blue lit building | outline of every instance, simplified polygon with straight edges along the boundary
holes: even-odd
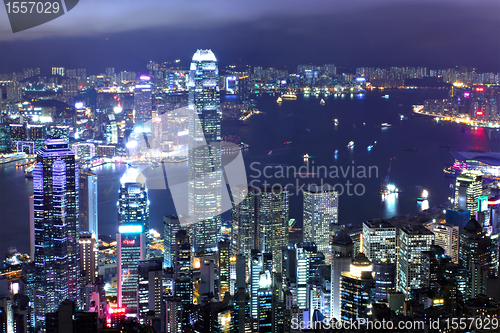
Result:
[[[79,173],[74,154],[69,148],[65,140],[57,139],[49,139],[37,153],[37,163],[33,171],[35,248],[34,254],[36,286],[35,303],[36,320],[43,323],[47,312],[55,312],[62,301],[67,299],[75,301],[79,299],[78,279],[80,275],[79,250],[78,238],[79,232],[78,216],[79,212],[79,196],[78,189]]]

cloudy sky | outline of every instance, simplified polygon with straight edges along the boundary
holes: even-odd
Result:
[[[70,68],[85,67],[91,72],[103,71],[106,66],[114,66],[118,70],[144,70],[147,60],[168,61],[179,58],[185,66],[197,48],[212,48],[223,65],[233,63],[294,68],[299,63],[333,63],[346,67],[369,66],[426,66],[432,68],[442,68],[463,65],[476,68],[480,71],[500,71],[500,0],[342,0],[134,0],[80,0],[79,4],[65,15],[38,27],[12,34],[5,9],[0,9],[0,72],[18,71],[25,67],[39,67],[62,66]]]

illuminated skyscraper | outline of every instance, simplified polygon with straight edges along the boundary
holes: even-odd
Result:
[[[180,230],[180,224],[179,219],[177,215],[170,215],[168,216],[164,216],[163,223],[164,221],[164,259],[163,263],[164,267],[173,267],[174,263],[176,247],[176,242],[175,240],[177,232]]]
[[[351,262],[353,257],[353,243],[348,233],[344,230],[340,230],[332,241],[331,271],[331,317],[340,320],[341,318],[341,287],[340,283],[341,273],[349,271]]]
[[[454,205],[455,203],[455,209],[469,210],[473,216],[478,209],[478,200],[482,193],[482,173],[478,171],[467,171],[460,174],[456,179],[455,192]]]
[[[141,84],[136,85],[134,89],[134,119],[135,127],[140,129],[151,130],[144,128],[144,123],[145,123],[152,118],[152,89],[151,85],[146,82],[149,78],[141,77]]]
[[[88,231],[94,234],[96,239],[98,239],[98,215],[97,184],[97,175],[89,171],[82,171],[80,174],[79,190],[80,200],[80,231]]]
[[[192,59],[189,80],[189,107],[191,111],[188,118],[189,140],[188,164],[189,174],[188,194],[189,214],[194,224],[193,231],[193,241],[195,250],[216,248],[220,237],[221,227],[221,190],[222,180],[221,157],[221,119],[218,64],[215,56],[211,50],[197,50]]]
[[[230,291],[230,245],[228,241],[219,242],[219,252],[218,250],[219,257],[219,261],[218,265],[219,269],[219,300],[221,301],[224,299],[225,293]]]
[[[121,186],[119,192],[119,199],[117,204],[118,212],[118,225],[125,225],[130,224],[137,225],[141,225],[142,229],[145,234],[144,252],[147,259],[149,256],[150,235],[149,230],[149,208],[148,191],[145,185],[137,182],[136,181],[135,169],[129,169],[121,179]]]
[[[138,281],[139,277],[138,266],[139,261],[145,259],[145,250],[144,245],[145,241],[143,225],[139,224],[128,223],[119,225],[117,237],[117,251],[118,289],[117,293],[118,299],[118,307],[125,307],[128,314],[137,315],[138,310],[137,306],[138,302]]]
[[[258,224],[257,237],[258,235],[257,243],[258,247],[262,253],[270,253],[272,256],[272,261],[273,265],[272,270],[273,273],[282,273],[283,250],[288,246],[288,226],[289,202],[288,191],[284,190],[275,190],[268,188],[264,189],[260,189],[257,202],[257,218]]]
[[[363,223],[363,253],[367,256],[370,261],[385,262],[390,262],[394,263],[396,260],[396,229],[393,225],[386,221],[380,220],[376,220],[372,221],[367,221]]]
[[[332,226],[338,223],[338,193],[330,189],[318,187],[304,191],[303,208],[304,241],[315,243],[319,252],[323,253],[328,263],[330,263],[330,243],[332,238],[333,230]]]
[[[433,243],[435,238],[433,233],[421,225],[410,225],[400,229],[398,241],[399,250],[397,260],[397,286],[398,290],[404,293],[407,299],[409,296],[410,290],[424,287],[426,272],[424,272],[423,259],[422,251],[428,251]]]
[[[98,273],[99,256],[98,246],[98,242],[94,233],[87,231],[82,231],[79,236],[80,256],[80,260],[81,270],[85,277],[84,285],[90,283],[94,283]]]
[[[485,292],[485,287],[484,280],[489,274],[489,270],[491,263],[491,240],[486,234],[485,230],[473,217],[464,227],[460,236],[460,247],[459,258],[460,264],[467,270],[467,279],[464,299],[470,298],[474,298],[477,294],[481,294]]]
[[[34,202],[35,260],[36,290],[35,303],[36,321],[43,321],[46,313],[56,311],[60,303],[66,299],[77,301],[79,297],[78,280],[80,275],[79,250],[78,238],[79,232],[78,216],[79,212],[79,199],[78,188],[79,174],[74,154],[63,139],[48,139],[37,154],[37,163],[33,172]]]
[[[352,261],[349,272],[343,272],[341,276],[341,320],[347,322],[351,322],[359,320],[361,318],[367,318],[370,312],[371,304],[374,299],[374,282],[372,276],[372,267],[371,263],[363,253],[358,253]]]
[[[445,251],[445,255],[450,256],[452,261],[455,263],[459,263],[459,226],[456,226],[449,223],[442,223],[434,222],[428,225],[429,230],[433,232],[435,236],[435,240],[434,244],[442,247]]]

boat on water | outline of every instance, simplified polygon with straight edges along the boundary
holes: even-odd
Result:
[[[393,124],[386,123],[382,123],[381,126],[382,128],[387,127],[391,127],[392,125]]]
[[[325,103],[324,99],[321,99],[320,101],[320,105],[325,105]]]
[[[293,93],[286,93],[282,95],[281,94],[281,99],[284,100],[295,100],[297,99],[297,95]]]
[[[382,98],[387,99],[389,99],[389,95],[385,94],[387,95],[383,95]]]
[[[422,193],[421,197],[417,198],[417,201],[420,202],[427,200],[428,196],[428,191],[424,189]]]
[[[268,155],[272,155],[272,150],[268,152]]]
[[[308,160],[311,156],[309,154],[305,154],[304,156],[303,154],[303,158],[305,161]]]
[[[334,123],[336,127],[339,123],[338,119],[334,119]]]
[[[291,141],[287,141],[282,144],[286,145],[290,144],[293,142]]]
[[[338,149],[336,149],[335,152],[335,154],[338,154]]]
[[[277,103],[282,103],[282,98],[280,97],[277,98]]]
[[[367,148],[368,152],[369,151],[373,148],[373,145],[369,145]]]
[[[347,148],[353,148],[354,146],[354,141],[350,141],[347,146]]]
[[[416,152],[418,149],[416,147],[412,147],[410,148],[405,148],[404,151],[412,152]]]

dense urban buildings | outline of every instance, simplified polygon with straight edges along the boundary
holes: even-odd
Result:
[[[23,254],[10,247],[0,270],[0,325],[5,332],[99,332],[107,330],[157,332],[298,332],[295,322],[308,327],[322,322],[347,323],[361,319],[401,321],[455,318],[498,318],[500,294],[498,287],[500,223],[500,160],[497,153],[478,148],[455,151],[460,142],[438,143],[440,149],[450,149],[450,166],[443,169],[447,202],[430,208],[424,206],[435,199],[423,194],[417,198],[418,215],[396,210],[360,221],[338,214],[364,209],[373,199],[393,208],[414,194],[396,189],[388,169],[384,184],[394,186],[393,193],[366,193],[356,205],[342,204],[348,194],[337,187],[319,185],[321,169],[302,171],[326,155],[332,166],[355,163],[353,154],[346,163],[336,140],[322,139],[320,144],[296,154],[321,128],[307,123],[318,116],[309,110],[290,133],[280,129],[293,115],[286,105],[315,105],[328,116],[328,136],[344,125],[327,105],[333,100],[364,101],[366,94],[391,103],[395,91],[418,90],[424,96],[432,89],[449,95],[447,99],[425,100],[413,110],[439,119],[457,121],[460,134],[470,130],[494,143],[497,139],[499,75],[458,68],[437,70],[424,67],[363,67],[348,69],[330,63],[279,67],[223,65],[211,50],[196,50],[187,69],[177,62],[148,62],[143,73],[107,67],[103,73],[92,73],[83,68],[52,67],[0,75],[0,180],[13,164],[27,184],[30,254]],[[227,190],[231,175],[223,170],[225,160],[240,154],[265,168],[293,170],[288,177],[302,181],[286,187],[281,180],[273,184],[258,182]],[[172,168],[187,176],[188,215],[160,200],[176,196],[170,188],[155,188],[159,179],[146,177],[151,170],[159,172],[162,183]],[[279,139],[279,147],[249,147],[245,134],[256,118],[275,111],[265,105],[266,98],[279,107],[281,119],[258,132],[266,140]],[[394,124],[373,123],[357,114],[356,124],[347,124],[351,133],[369,132],[369,127],[387,135]],[[354,137],[341,144],[350,155],[360,151],[361,139]],[[374,152],[377,143],[372,137],[357,158]],[[397,148],[419,160],[415,147]],[[107,177],[106,168],[120,170],[120,177]],[[111,214],[101,214],[105,203],[113,202]],[[402,128],[411,120],[404,114],[399,114]],[[230,211],[223,212],[223,200],[233,203]],[[290,164],[280,159],[290,153]],[[238,204],[236,200],[244,192],[244,199]]]

